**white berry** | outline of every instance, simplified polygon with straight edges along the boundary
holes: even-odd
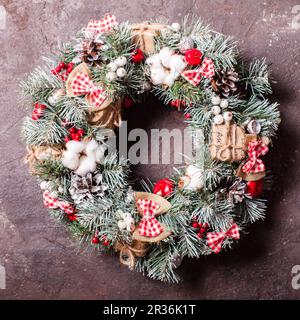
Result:
[[[110,71],[115,72],[116,71],[118,67],[116,63],[112,62],[108,64],[108,67]]]
[[[118,67],[122,67],[126,65],[127,61],[126,57],[121,57],[117,58],[114,62]]]
[[[127,73],[125,69],[123,68],[118,68],[116,72],[118,77],[122,78],[126,76]]]
[[[223,109],[227,108],[229,104],[227,100],[226,99],[222,99],[220,103],[221,108],[223,108]]]
[[[213,119],[214,124],[220,125],[221,124],[225,121],[224,120],[223,116],[219,114],[220,115],[216,115]]]
[[[228,112],[224,112],[223,116],[225,121],[228,122],[226,121],[231,121],[233,117],[233,116],[232,112],[226,111]]]
[[[42,181],[40,184],[40,188],[43,190],[47,190],[49,187],[49,182],[47,181]]]
[[[219,96],[212,96],[211,101],[213,105],[220,105],[221,99]]]
[[[113,81],[117,79],[117,74],[116,73],[111,71],[112,72],[108,72],[106,75],[106,77],[109,81]]]
[[[214,115],[217,115],[221,113],[221,109],[218,105],[214,105],[216,106],[213,106],[211,110]]]
[[[180,31],[181,27],[179,23],[176,22],[171,24],[171,29],[176,32]]]

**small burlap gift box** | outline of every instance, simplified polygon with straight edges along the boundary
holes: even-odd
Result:
[[[158,36],[160,34],[161,30],[165,28],[167,26],[165,25],[156,23],[144,22],[143,23],[132,25],[132,41],[144,52],[149,54],[154,52],[155,47],[155,43],[154,38]]]
[[[224,124],[218,125],[214,124],[212,128],[210,148],[210,152],[212,159],[230,163],[235,162],[241,161],[245,157],[246,135],[243,129],[235,124],[231,124],[229,121]]]

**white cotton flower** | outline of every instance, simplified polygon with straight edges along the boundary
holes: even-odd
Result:
[[[173,72],[174,71],[178,72],[179,75],[186,67],[187,65],[187,61],[186,63],[184,56],[179,55],[175,54],[170,59],[170,64],[169,62],[170,68]]]
[[[66,145],[66,149],[63,154],[62,160],[62,164],[69,169],[74,171],[77,175],[84,176],[90,172],[95,172],[97,165],[97,163],[101,163],[103,159],[106,148],[105,144],[99,144],[94,138],[89,141],[69,141]]]

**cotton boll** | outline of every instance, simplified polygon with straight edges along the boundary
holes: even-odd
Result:
[[[173,85],[176,79],[176,75],[175,77],[174,74],[170,74],[172,73],[168,74],[165,78],[164,84],[170,87]]]
[[[87,144],[85,150],[85,152],[88,156],[93,155],[91,156],[95,155],[95,153],[99,145],[98,144],[95,139],[90,140]]]
[[[66,167],[71,170],[75,170],[79,165],[79,155],[76,153],[70,153],[72,152],[65,151],[63,155],[62,160],[61,160],[64,167]]]
[[[102,145],[98,146],[98,147],[96,151],[95,158],[96,156],[96,161],[97,163],[101,163],[104,157],[105,152],[107,148],[105,145]]]
[[[153,55],[148,58],[147,57],[146,63],[151,66],[160,66],[160,56],[157,54],[155,54]]]
[[[170,48],[164,47],[159,53],[160,60],[162,65],[166,68],[170,68],[170,60],[172,56],[174,53],[174,51],[169,49]]]
[[[180,73],[186,68],[187,64],[185,60],[184,56],[182,56],[175,54],[170,59],[169,66],[170,64],[170,69],[178,72],[179,73]]]
[[[86,143],[82,141],[80,141],[70,140],[66,145],[67,150],[71,153],[80,153],[85,149],[86,145]]]
[[[190,165],[186,168],[185,173],[189,178],[190,176],[190,181],[186,187],[188,189],[193,190],[202,189],[204,185],[203,178],[203,170],[193,165]]]
[[[118,220],[118,225],[119,229],[121,229],[122,230],[126,228],[126,224],[125,221],[121,220],[119,222]]]
[[[175,32],[179,32],[181,28],[181,25],[179,23],[175,22],[171,24],[171,29]]]
[[[96,165],[95,156],[82,156],[80,159],[80,163],[78,167],[75,171],[76,174],[82,176],[84,176],[90,172],[94,172],[96,169]]]
[[[151,71],[151,78],[152,82],[154,85],[163,84],[165,81],[166,75],[163,69],[161,68],[153,68],[152,66]]]

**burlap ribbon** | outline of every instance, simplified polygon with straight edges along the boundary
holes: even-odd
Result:
[[[221,125],[213,125],[212,131],[212,135],[210,147],[210,151],[212,159],[227,162],[237,162],[241,160],[245,157],[245,144],[246,136],[243,129],[235,124],[231,124],[230,122],[226,122],[225,124]]]
[[[93,111],[89,110],[89,113],[87,117],[88,122],[93,126],[107,128],[113,129],[120,126],[122,121],[121,114],[121,108],[123,99],[121,98],[120,98],[114,102],[111,102],[110,105],[106,106],[106,108],[101,108],[101,110],[97,110]]]
[[[166,27],[166,25],[157,23],[143,22],[144,23],[136,24],[131,26],[132,30],[132,40],[143,52],[148,53],[153,53],[155,48],[154,38],[159,35],[160,31],[164,28]]]
[[[149,248],[149,244],[144,242],[134,240],[132,244],[130,245],[123,243],[118,241],[115,245],[115,250],[120,251],[120,263],[127,266],[131,269],[133,269],[135,264],[136,258],[137,257],[144,257],[146,254]]]
[[[137,209],[142,218],[143,218],[144,214],[143,210],[141,208],[138,204],[139,199],[144,200],[142,199],[150,200],[154,202],[159,205],[159,207],[155,212],[155,216],[157,216],[166,212],[171,208],[171,204],[164,198],[156,194],[149,193],[145,192],[137,192],[135,193],[135,197],[137,204]],[[163,228],[163,232],[158,235],[159,236],[149,237],[141,235],[139,231],[139,227],[135,229],[134,233],[133,234],[133,239],[144,242],[153,243],[157,243],[171,235],[171,233],[164,224],[161,224],[162,228]]]
[[[52,146],[27,146],[27,154],[24,160],[26,164],[27,163],[28,163],[31,171],[33,174],[35,171],[35,165],[37,162],[41,162],[45,160],[50,158],[53,160],[58,160],[60,159],[62,155],[63,149],[60,145],[54,145]]]

